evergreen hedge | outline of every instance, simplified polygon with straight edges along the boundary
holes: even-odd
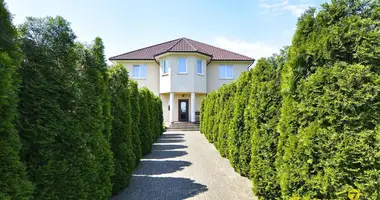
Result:
[[[137,166],[142,156],[142,150],[141,146],[142,146],[140,138],[140,128],[139,123],[140,125],[140,113],[139,94],[138,85],[136,81],[130,80],[129,83],[129,87],[131,98],[130,96],[131,103],[131,107],[132,127],[132,135],[133,147],[135,158],[135,162],[136,166]]]
[[[129,78],[128,71],[121,65],[116,65],[110,71],[110,85],[111,107],[111,112],[113,117],[112,124],[112,129],[111,148],[114,155],[115,173],[112,178],[113,186],[113,192],[116,193],[125,188],[128,184],[134,170],[135,169],[136,159],[133,149],[132,132],[131,97],[129,87]]]
[[[380,37],[379,30],[376,24],[380,24],[379,1],[340,0],[324,4],[318,13],[313,9],[309,9],[300,17],[287,62],[284,67],[281,87],[284,100],[279,126],[280,136],[277,161],[278,174],[282,197],[287,198],[294,197],[329,199],[346,199],[348,190],[355,188],[362,192],[360,198],[369,199],[376,199],[380,198],[378,191],[380,187],[379,182],[378,146],[379,102],[378,88],[380,83],[378,79],[380,58]]]
[[[159,98],[146,88],[139,91],[137,84],[129,80],[127,69],[122,66],[116,66],[109,69],[105,62],[104,46],[100,38],[96,38],[93,44],[85,45],[78,43],[69,23],[61,17],[29,18],[20,26],[20,49],[18,45],[16,30],[11,23],[9,14],[1,0],[0,61],[1,80],[0,101],[1,118],[0,129],[1,134],[0,141],[2,148],[0,155],[1,199],[106,199],[122,190],[126,187],[137,164],[142,155],[141,142],[145,145],[145,154],[149,152],[152,144],[163,131],[162,103]],[[149,120],[146,124],[140,123],[141,116]],[[140,136],[147,137],[142,142]],[[24,56],[21,64],[22,52]]]
[[[113,160],[112,154],[107,136],[103,133],[106,122],[104,108],[104,96],[108,95],[105,89],[106,84],[104,78],[106,71],[105,62],[103,52],[103,45],[100,38],[96,38],[92,47],[85,50],[80,44],[78,49],[82,52],[83,56],[82,60],[78,65],[79,74],[81,74],[78,85],[80,89],[78,93],[79,97],[78,103],[79,102],[77,114],[80,116],[79,123],[84,135],[88,135],[89,139],[88,144],[93,156],[92,163],[92,174],[90,174],[91,179],[87,179],[93,181],[88,183],[94,190],[89,196],[90,199],[105,199],[111,195],[112,191],[112,186],[110,176],[113,175]]]
[[[209,94],[201,102],[201,131],[216,147],[222,155],[228,157],[236,171],[246,176],[248,162],[250,159],[249,176],[253,182],[253,190],[260,199],[347,199],[347,192],[352,189],[359,189],[362,199],[380,199],[379,129],[380,117],[380,97],[379,93],[380,85],[379,65],[380,61],[380,34],[378,26],[380,22],[380,1],[335,0],[330,3],[323,4],[319,12],[312,8],[306,11],[299,19],[292,44],[289,49],[282,51],[281,55],[259,60],[256,66],[233,83]],[[251,150],[246,149],[249,138],[251,142]],[[228,110],[229,105],[234,105],[233,110]],[[227,143],[228,155],[225,149]]]
[[[20,79],[18,72],[21,62],[22,55],[18,45],[17,32],[11,21],[11,15],[6,8],[3,0],[0,0],[0,199],[31,199],[33,188],[32,182],[28,181],[25,167],[20,160],[19,152],[21,147],[20,140],[16,126],[18,115],[17,105],[19,100],[17,95]]]
[[[153,142],[162,134],[163,130],[162,104],[161,100],[146,88],[139,89],[136,82],[129,80],[128,72],[124,66],[120,65],[112,66],[109,72],[110,74],[109,88],[111,99],[112,127],[111,147],[114,157],[115,169],[115,173],[112,178],[113,188],[113,194],[117,194],[123,189],[127,187],[141,156],[150,153]]]
[[[71,199],[85,199],[90,198],[91,183],[95,162],[92,151],[90,130],[82,126],[85,122],[86,117],[91,116],[90,111],[83,107],[84,101],[79,100],[80,80],[77,65],[80,58],[76,53],[76,47],[74,42],[75,36],[70,28],[69,23],[60,17],[53,18],[48,17],[43,19],[29,18],[21,27],[21,46],[24,53],[24,61],[21,68],[22,83],[20,90],[20,134],[23,144],[23,160],[26,164],[28,172],[36,188],[34,195],[36,199],[56,199],[60,198]]]
[[[246,117],[247,131],[251,133],[251,151],[250,176],[253,182],[253,190],[256,195],[264,199],[275,199],[279,197],[280,188],[276,177],[277,173],[275,166],[278,138],[277,125],[279,120],[281,103],[280,83],[282,66],[283,66],[287,51],[283,50],[281,55],[277,55],[266,59],[259,59],[255,67],[252,71],[252,83],[248,106],[245,111]]]

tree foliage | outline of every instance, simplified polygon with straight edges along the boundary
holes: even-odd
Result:
[[[115,193],[119,192],[127,186],[135,168],[136,158],[133,150],[132,131],[131,97],[128,83],[129,85],[129,80],[128,71],[121,65],[113,66],[110,72],[110,82],[111,108],[111,112],[113,117],[112,124],[112,129],[111,148],[114,155],[115,173],[112,178],[114,194]]]
[[[281,110],[281,117],[279,125],[280,137],[278,148],[277,168],[282,197],[287,198],[294,196],[305,198],[336,199],[345,199],[348,190],[354,188],[359,189],[362,194],[361,198],[375,199],[379,198],[377,181],[379,166],[376,162],[371,160],[377,157],[378,147],[375,143],[378,139],[379,107],[377,89],[379,85],[378,78],[380,53],[380,34],[378,26],[380,22],[379,1],[339,0],[324,4],[320,12],[316,13],[315,9],[309,9],[300,17],[289,53],[289,58],[284,67],[281,87],[284,100]],[[371,153],[363,153],[370,150]]]
[[[136,166],[137,166],[142,156],[142,146],[140,138],[140,111],[139,94],[138,85],[136,81],[130,80],[129,83],[129,87],[131,98],[130,96],[131,103],[131,107],[132,127],[132,134],[133,148],[135,156],[135,162]]]
[[[160,99],[147,89],[138,90],[137,82],[130,82],[126,68],[120,65],[109,69],[105,61],[103,41],[97,37],[91,45],[85,45],[76,41],[76,36],[70,27],[70,23],[61,17],[29,18],[20,26],[18,39],[17,31],[11,22],[11,16],[5,7],[5,3],[1,0],[0,15],[1,28],[0,33],[0,120],[0,142],[2,149],[0,153],[0,184],[1,188],[0,199],[106,199],[125,188],[142,155],[141,137],[148,153],[152,144],[163,131],[162,103]],[[142,115],[153,121],[145,124],[139,122]],[[140,130],[145,130],[144,134],[140,134]],[[149,125],[142,129],[141,125]]]
[[[11,21],[11,15],[6,8],[3,0],[1,0],[0,3],[0,148],[0,199],[31,199],[33,188],[32,184],[28,181],[25,167],[20,160],[19,152],[21,147],[20,140],[16,126],[18,115],[17,105],[19,100],[17,94],[20,80],[18,72],[21,62],[22,55],[19,46],[17,36],[17,32]]]
[[[280,115],[281,98],[280,87],[281,72],[286,56],[286,49],[282,51],[281,55],[275,55],[266,59],[263,58],[258,61],[255,67],[252,71],[252,84],[250,92],[249,102],[245,112],[246,117],[247,131],[251,133],[251,152],[250,175],[253,182],[253,190],[256,195],[265,199],[275,199],[279,197],[280,188],[276,177],[277,173],[275,166],[278,138],[277,126]]]
[[[282,51],[281,55],[259,60],[254,69],[243,75],[233,83],[209,94],[202,102],[201,113],[201,130],[210,141],[215,143],[221,154],[229,158],[236,171],[244,175],[246,171],[246,161],[251,159],[249,169],[255,194],[264,199],[347,199],[347,192],[352,189],[358,189],[363,199],[379,199],[379,169],[379,124],[380,52],[380,2],[376,0],[371,1],[349,0],[336,0],[324,4],[318,13],[313,7],[308,10],[299,18],[291,47]],[[232,95],[234,107],[232,117],[228,116],[228,107]],[[246,149],[246,141],[251,137],[251,150]],[[229,154],[225,153],[225,141],[229,142],[227,146]],[[230,133],[226,138],[225,132]]]
[[[85,130],[81,125],[83,118],[79,115],[83,114],[87,117],[85,109],[78,106],[83,104],[78,98],[79,87],[78,83],[79,75],[76,67],[79,59],[75,52],[74,34],[70,28],[69,23],[60,17],[48,17],[43,19],[33,18],[28,18],[21,28],[21,42],[25,57],[21,69],[22,84],[20,91],[20,111],[21,115],[20,130],[20,136],[23,142],[23,156],[29,173],[36,187],[35,198],[54,199],[60,198],[71,199],[88,199],[90,187],[89,181],[92,173],[94,160],[92,155],[89,130]]]

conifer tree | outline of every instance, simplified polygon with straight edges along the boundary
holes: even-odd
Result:
[[[131,103],[131,107],[132,127],[132,141],[135,157],[136,167],[139,162],[142,156],[142,146],[140,138],[140,127],[139,129],[140,121],[140,112],[139,93],[138,86],[136,82],[132,80],[131,79],[129,83],[129,87],[131,98],[130,96]]]
[[[15,28],[12,24],[12,20],[11,15],[7,9],[4,1],[0,0],[0,199],[10,199],[14,200],[19,199],[32,199],[33,187],[32,183],[28,181],[25,167],[20,160],[19,152],[21,147],[20,140],[16,126],[18,115],[17,105],[19,100],[17,95],[20,79],[18,72],[21,62],[22,54],[20,50],[17,38],[17,32]]]
[[[44,18],[27,18],[26,22],[20,26],[21,46],[25,56],[20,70],[22,81],[20,92],[20,134],[23,144],[22,154],[32,181],[36,186],[35,199],[88,199],[92,186],[88,181],[94,169],[94,164],[90,133],[83,130],[83,118],[79,114],[84,112],[80,102],[78,81],[80,77],[77,69],[78,57],[74,41],[75,35],[72,31],[68,22],[61,17],[48,17]]]
[[[128,186],[130,179],[135,168],[136,160],[133,148],[132,139],[132,127],[131,100],[128,72],[122,65],[115,65],[110,70],[110,88],[112,121],[112,128],[111,147],[114,157],[115,173],[112,178],[113,188],[113,193],[116,194]]]

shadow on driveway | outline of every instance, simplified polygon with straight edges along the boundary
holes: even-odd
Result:
[[[168,145],[170,144],[160,145],[154,144],[152,149],[154,150],[152,151],[159,151],[170,150],[181,149],[185,149],[189,147],[185,145]]]
[[[184,134],[172,134],[166,133],[159,138],[152,148],[152,153],[144,156],[134,174],[128,187],[117,196],[111,198],[111,200],[169,200],[186,199],[208,190],[207,186],[195,182],[189,178],[181,177],[170,177],[172,173],[179,171],[185,170],[185,168],[191,166],[191,162],[180,160],[166,160],[173,158],[178,158],[188,154],[186,150],[189,146],[177,144],[167,144],[170,143],[180,143],[185,142],[184,138]],[[150,159],[159,159],[157,160],[148,160]]]
[[[172,161],[170,160],[160,161],[144,160],[140,162],[140,164],[139,169],[133,174],[138,175],[158,175],[163,174],[172,173],[183,170],[186,166],[187,167],[191,165],[191,163],[187,161]]]
[[[153,153],[149,154],[148,155],[143,158],[145,159],[166,159],[179,157],[189,154],[185,151],[153,151]]]
[[[138,176],[134,175],[131,182],[129,187],[117,197],[111,199],[114,200],[156,200],[160,199],[165,200],[177,200],[189,198],[194,196],[200,193],[207,191],[207,186],[197,183],[190,179],[186,178],[162,177]]]

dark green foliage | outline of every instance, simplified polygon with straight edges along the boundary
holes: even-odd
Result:
[[[135,169],[136,159],[133,148],[132,141],[132,120],[131,97],[129,87],[129,82],[128,71],[121,65],[116,65],[110,71],[110,85],[111,107],[111,111],[113,118],[112,123],[112,127],[111,148],[114,155],[115,174],[112,178],[113,188],[113,193],[115,194],[126,188],[134,170]]]
[[[18,100],[17,93],[20,79],[18,73],[22,55],[18,45],[16,28],[11,24],[11,15],[6,8],[3,0],[0,0],[0,199],[31,199],[33,191],[33,186],[27,179],[25,167],[20,161],[19,153],[21,146],[19,137],[16,129],[17,115],[18,114],[17,107]]]
[[[129,83],[129,87],[131,98],[130,96],[131,103],[131,107],[132,127],[132,143],[135,156],[136,165],[136,167],[139,162],[142,156],[141,142],[140,137],[140,130],[139,126],[140,122],[140,110],[139,97],[139,93],[138,86],[136,82],[130,79]]]
[[[139,90],[140,117],[140,125],[139,125],[142,154],[145,155],[151,152],[152,145],[157,138],[162,134],[163,130],[163,116],[162,103],[159,97],[155,96],[150,90],[144,87]]]
[[[5,8],[5,2],[1,1],[0,12],[0,89],[0,144],[1,148],[0,157],[1,162],[0,169],[0,199],[108,199],[112,193],[117,193],[126,187],[137,164],[142,155],[140,136],[144,135],[146,152],[150,152],[151,146],[163,130],[162,102],[151,91],[144,89],[139,92],[137,84],[129,81],[128,72],[123,66],[116,66],[109,70],[105,62],[104,46],[100,38],[95,39],[94,44],[86,46],[75,42],[76,37],[67,21],[61,17],[29,18],[20,27],[20,39],[17,41],[17,30],[12,26],[10,14]],[[142,115],[145,123],[140,123]],[[145,130],[144,134],[139,134],[141,130]],[[23,63],[21,49],[24,54]],[[139,103],[143,102],[143,109]],[[19,102],[19,110],[16,109]],[[27,173],[31,181],[29,183]]]
[[[150,92],[147,88],[143,88],[139,90],[139,94],[140,114],[140,139],[142,146],[142,151],[143,155],[145,155],[151,152],[151,144],[153,143],[152,139],[153,135],[151,131],[151,118],[149,108],[149,92]]]
[[[104,78],[106,71],[104,67],[104,59],[102,64],[99,58],[103,54],[101,38],[97,38],[91,49],[85,49],[78,44],[78,53],[83,55],[83,58],[78,67],[79,74],[81,74],[78,85],[80,89],[78,93],[79,99],[78,111],[80,127],[84,134],[89,136],[88,144],[93,156],[92,165],[92,173],[89,178],[89,184],[93,190],[89,195],[89,199],[106,199],[112,194],[112,186],[110,178],[113,174],[113,164],[112,153],[110,149],[109,141],[103,133],[106,120],[103,114],[105,96],[108,95],[104,87],[106,86]]]
[[[49,17],[43,19],[29,18],[21,27],[21,42],[25,57],[21,69],[22,84],[20,91],[20,111],[21,115],[20,134],[23,144],[24,161],[32,180],[36,186],[35,199],[56,199],[60,198],[69,199],[88,199],[91,187],[89,181],[94,169],[94,160],[90,145],[90,134],[82,127],[83,119],[80,113],[88,113],[80,107],[81,102],[78,98],[79,87],[77,83],[79,78],[77,66],[78,57],[75,52],[74,35],[67,21],[60,17],[53,18]]]
[[[379,165],[378,160],[379,144],[379,97],[378,93],[379,83],[378,79],[380,58],[380,36],[379,32],[380,16],[379,1],[336,0],[324,5],[317,15],[315,9],[310,9],[299,19],[296,32],[289,52],[289,56],[283,70],[281,87],[283,98],[280,122],[278,128],[280,132],[278,147],[278,155],[276,163],[282,198],[288,198],[295,196],[304,198],[335,199],[346,199],[347,190],[355,187],[361,191],[361,198],[368,199],[379,199]]]
[[[264,199],[279,199],[280,195],[280,188],[277,179],[277,174],[275,166],[278,139],[277,124],[279,120],[281,103],[280,84],[281,70],[283,65],[286,49],[281,56],[276,55],[266,59],[263,58],[258,61],[255,67],[252,71],[252,83],[249,100],[249,103],[245,111],[245,115],[247,131],[251,133],[251,140],[252,148],[250,168],[250,176],[253,182],[253,190],[256,195]]]
[[[360,190],[362,199],[380,199],[379,157],[380,147],[380,115],[380,78],[379,74],[380,52],[380,34],[378,25],[380,24],[380,1],[336,0],[322,6],[322,8],[317,14],[315,9],[309,9],[299,19],[295,36],[291,47],[279,56],[259,60],[255,68],[248,73],[244,74],[235,82],[209,94],[202,102],[201,113],[201,132],[226,156],[224,139],[228,141],[228,157],[236,170],[245,176],[246,162],[250,160],[250,174],[255,194],[264,199],[347,199],[347,192],[354,188]],[[234,106],[232,121],[227,114],[226,108],[231,98]],[[251,151],[247,150],[245,141],[251,139]],[[230,119],[229,128],[224,123]],[[222,135],[229,130],[229,136]]]
[[[21,27],[21,40],[25,58],[21,68],[22,85],[20,92],[20,110],[21,114],[20,131],[20,136],[23,142],[23,156],[29,173],[36,187],[35,198],[54,199],[60,198],[69,199],[106,199],[111,195],[112,189],[111,176],[113,172],[113,161],[108,138],[106,131],[107,120],[111,118],[108,114],[109,102],[107,102],[107,70],[103,53],[103,46],[101,41],[98,37],[89,49],[74,42],[75,36],[70,28],[69,23],[60,17],[53,18],[48,17],[43,19],[29,18]]]
[[[110,140],[111,134],[112,122],[112,118],[110,104],[110,98],[108,84],[109,86],[109,75],[107,72],[107,65],[105,59],[104,50],[104,46],[102,41],[101,38],[97,37],[94,42],[94,43],[92,47],[92,53],[94,57],[95,61],[94,65],[99,71],[103,80],[100,81],[99,91],[101,95],[102,99],[102,112],[104,123],[103,130],[104,128],[103,133],[108,141]]]
[[[146,88],[138,89],[137,83],[129,79],[127,70],[121,65],[115,65],[110,70],[110,88],[112,119],[112,131],[111,148],[114,155],[115,170],[115,174],[112,178],[113,188],[114,195],[127,187],[133,172],[141,157],[151,152],[151,147],[153,143],[163,131],[163,126],[162,105],[161,100]]]

